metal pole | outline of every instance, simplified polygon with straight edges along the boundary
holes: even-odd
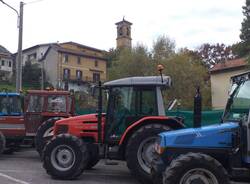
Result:
[[[20,2],[20,6],[19,19],[19,27],[18,50],[17,58],[16,69],[16,92],[20,92],[22,89],[22,44],[23,28],[23,7],[24,3],[22,2]]]
[[[202,112],[202,98],[200,90],[200,89],[199,85],[196,89],[196,93],[194,99],[194,105],[193,120],[193,127],[198,128],[196,127],[201,127],[202,114],[201,110]]]

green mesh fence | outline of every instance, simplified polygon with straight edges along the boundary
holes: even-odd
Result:
[[[212,111],[202,111],[202,124],[200,125],[204,126],[219,123],[221,119],[223,112],[223,110],[214,110]],[[177,111],[168,111],[165,113],[169,116],[178,116],[183,117],[185,121],[185,125],[188,127],[193,127],[193,111],[175,110]]]

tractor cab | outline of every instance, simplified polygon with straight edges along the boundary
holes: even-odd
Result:
[[[228,101],[222,118],[223,122],[231,121],[235,121],[238,122],[248,118],[249,109],[250,105],[250,73],[243,73],[245,74],[238,75],[231,78],[232,87],[230,92]]]
[[[155,116],[165,116],[165,110],[161,90],[166,88],[170,86],[171,82],[170,77],[164,76],[163,78],[155,76],[149,77],[139,77],[125,78],[104,83],[104,89],[106,89],[109,98],[108,99],[107,116],[105,129],[106,135],[105,137],[107,142],[115,142],[120,140],[122,135],[128,127],[137,121],[144,117]]]

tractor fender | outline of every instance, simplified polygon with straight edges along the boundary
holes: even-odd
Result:
[[[141,127],[148,124],[159,124],[166,125],[175,130],[178,129],[184,128],[185,126],[182,122],[172,117],[164,116],[147,116],[149,117],[144,117],[139,120],[128,127],[126,130],[123,134],[119,142],[119,145],[123,145],[126,144],[130,136],[137,130]]]

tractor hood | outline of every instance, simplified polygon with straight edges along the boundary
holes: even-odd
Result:
[[[54,128],[54,135],[58,135],[63,133],[65,134],[66,133],[74,135],[78,137],[80,137],[84,135],[82,134],[88,134],[84,136],[87,136],[89,136],[93,134],[96,134],[93,136],[97,137],[98,127],[98,114],[86,114],[88,115],[84,115],[67,118],[60,120],[56,121]],[[102,117],[102,123],[101,121],[102,126],[104,125],[105,121],[105,115],[103,112]]]
[[[203,147],[210,148],[228,148],[232,146],[232,134],[237,131],[239,127],[238,123],[228,122],[229,123],[217,124],[203,127],[199,128],[192,128],[184,129],[173,131],[165,132],[160,134],[161,139],[160,143],[161,147],[182,148],[199,148]]]
[[[98,117],[97,119],[98,114],[88,114],[86,115],[82,115],[68,118],[60,120],[56,122],[57,126],[59,124],[66,124],[74,122],[75,124],[75,122],[88,123],[97,123],[98,119]],[[104,118],[105,114],[105,113],[102,114]]]

